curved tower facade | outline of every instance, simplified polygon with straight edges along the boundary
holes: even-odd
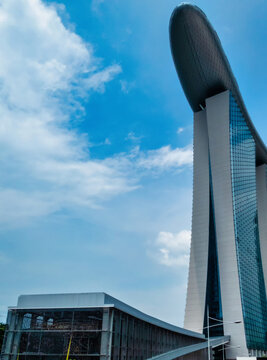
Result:
[[[262,356],[267,354],[267,305],[266,296],[267,264],[267,189],[266,178],[267,150],[253,125],[249,116],[230,66],[217,35],[203,12],[195,6],[184,4],[174,10],[170,23],[170,43],[175,66],[187,99],[194,113],[194,162],[192,234],[187,296],[184,327],[192,330],[205,332],[209,315],[210,336],[231,335],[231,343],[227,351],[227,359],[234,359],[238,356]]]

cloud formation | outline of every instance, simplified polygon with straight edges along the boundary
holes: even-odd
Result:
[[[1,114],[0,133],[1,156],[0,161],[1,176],[0,181],[0,222],[16,222],[47,215],[65,208],[86,207],[95,207],[113,196],[136,189],[142,172],[153,170],[160,171],[182,167],[192,163],[192,151],[191,147],[172,149],[168,146],[145,152],[136,147],[130,154],[118,154],[109,159],[97,160],[90,157],[89,151],[90,145],[85,135],[77,132],[72,125],[72,117],[83,116],[82,100],[93,92],[104,92],[106,84],[114,79],[122,70],[120,64],[115,64],[102,69],[100,60],[96,58],[90,45],[85,43],[77,34],[65,26],[58,15],[56,7],[47,5],[40,0],[3,0],[0,5],[0,51],[2,55],[0,61],[0,110]]]
[[[103,0],[92,0],[92,4],[91,6],[93,11],[97,12],[99,10],[99,6],[105,1]]]
[[[159,149],[149,151],[141,156],[138,162],[138,166],[148,169],[163,169],[177,168],[188,165],[191,165],[193,160],[193,151],[191,145],[184,148],[180,148],[172,149],[169,145],[162,147]]]
[[[142,134],[141,136],[138,136],[132,131],[130,132],[129,132],[125,138],[125,140],[129,140],[135,142],[141,142],[139,141],[143,138]]]
[[[189,261],[189,257],[191,237],[191,231],[187,230],[183,230],[177,233],[165,232],[160,232],[155,242],[156,250],[154,256],[157,261],[161,264],[169,267],[173,267],[188,266]]]
[[[90,160],[87,139],[68,126],[72,115],[82,111],[79,98],[93,91],[104,92],[106,83],[112,80],[122,70],[118,64],[102,69],[98,66],[99,60],[94,56],[90,45],[84,43],[82,39],[64,26],[54,7],[46,5],[39,0],[2,0],[0,7],[0,50],[2,55],[0,61],[0,106],[1,116],[0,135],[1,151],[0,166],[2,171],[0,191],[1,207],[1,219],[33,215],[33,217],[57,210],[64,205],[73,204],[93,205],[95,198],[101,198],[125,191],[129,191],[131,187],[121,174],[104,164]],[[12,203],[17,205],[12,210]]]

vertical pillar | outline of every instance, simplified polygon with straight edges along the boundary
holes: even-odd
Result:
[[[257,195],[258,213],[259,232],[260,238],[260,243],[262,262],[266,291],[267,289],[267,172],[266,165],[264,164],[257,167],[256,170]]]
[[[221,293],[223,320],[227,322],[224,325],[224,333],[231,336],[231,345],[242,347],[229,350],[227,350],[227,358],[234,359],[238,353],[248,354],[246,342],[241,301],[239,278],[236,250],[233,210],[232,185],[231,174],[230,131],[229,127],[230,123],[230,94],[228,90],[206,100],[207,124],[208,130],[211,172],[213,188],[214,209],[215,217],[215,226],[217,243]],[[241,324],[230,324],[236,320],[242,320]]]
[[[191,330],[200,332],[203,327],[204,320],[206,293],[208,254],[209,232],[209,159],[208,138],[206,118],[206,111],[203,110],[194,114],[194,163],[193,186],[193,203],[192,226],[192,233],[189,271],[187,295],[184,327]]]
[[[113,309],[105,308],[103,310],[102,328],[101,337],[100,356],[100,360],[109,360],[111,359],[112,341],[113,319]]]
[[[17,315],[16,311],[13,310],[9,310],[8,315],[7,324],[8,330],[5,331],[7,331],[5,345],[4,349],[2,349],[3,359],[4,360],[8,360],[11,358],[9,354],[12,352],[13,340],[14,336],[14,332],[16,325],[16,321]]]
[[[113,310],[113,319],[114,324],[113,327],[113,331],[112,335],[114,338],[112,341],[114,346],[113,351],[113,358],[114,360],[118,360],[120,355],[120,342],[121,324],[121,312]]]
[[[13,339],[12,354],[11,358],[12,360],[16,360],[19,352],[19,346],[21,335],[21,331],[23,320],[23,314],[21,313],[17,313],[17,318],[14,336]]]

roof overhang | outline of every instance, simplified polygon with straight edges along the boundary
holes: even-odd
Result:
[[[222,92],[226,90],[230,90],[242,112],[256,143],[256,157],[257,165],[267,162],[267,150],[263,142],[257,132],[250,118],[241,95],[239,88],[217,34],[208,20],[205,14],[196,6],[188,4],[182,4],[173,11],[170,22],[170,41],[172,54],[175,66],[185,94],[191,107],[194,112],[200,111],[205,105],[205,100],[210,97]]]

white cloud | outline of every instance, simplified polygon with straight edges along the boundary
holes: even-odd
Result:
[[[185,129],[183,127],[179,127],[177,131],[177,134],[182,134],[180,133],[184,132]]]
[[[169,145],[163,147],[159,149],[149,151],[146,153],[140,156],[138,163],[139,166],[148,169],[163,169],[177,168],[188,165],[191,165],[193,160],[193,151],[191,146],[189,146],[182,148],[171,149]]]
[[[135,86],[135,82],[129,82],[125,80],[120,80],[121,88],[122,92],[126,94],[128,94]]]
[[[106,138],[104,141],[104,145],[111,145],[111,142],[109,138]]]
[[[161,264],[170,267],[188,266],[189,261],[189,257],[191,237],[191,232],[187,230],[184,230],[177,233],[165,232],[160,232],[155,242],[156,251],[154,253],[154,258]]]
[[[138,136],[132,131],[130,132],[129,132],[125,138],[125,140],[129,140],[134,142],[138,142],[144,137],[142,136]]]
[[[120,65],[116,64],[102,69],[89,44],[85,44],[79,36],[63,25],[55,7],[46,5],[40,0],[2,0],[0,4],[0,51],[2,55],[0,59],[0,144],[1,148],[0,167],[1,171],[0,182],[0,221],[13,223],[48,214],[66,208],[73,208],[81,206],[95,207],[113,196],[136,189],[142,172],[152,170],[161,171],[179,168],[192,164],[192,151],[191,147],[173,149],[169,146],[150,151],[141,151],[137,147],[129,154],[118,154],[117,156],[99,161],[91,159],[89,152],[90,144],[85,135],[77,133],[69,124],[70,120],[75,113],[84,111],[79,100],[93,91],[104,92],[106,84],[122,71]],[[106,139],[105,144],[111,143]]]
[[[99,10],[99,6],[105,1],[103,0],[92,0],[92,10],[96,12]]]
[[[105,85],[106,83],[111,81],[118,74],[122,71],[121,67],[118,65],[114,65],[107,68],[102,71],[96,73],[90,77],[85,80],[84,82],[86,86],[86,89],[92,89],[96,91],[103,92],[105,91]]]
[[[39,0],[2,0],[0,7],[0,50],[2,55],[0,61],[0,109],[1,115],[0,132],[1,156],[0,160],[1,176],[0,206],[1,222],[10,219],[40,216],[70,204],[94,206],[96,199],[100,200],[134,188],[123,174],[106,164],[90,160],[88,150],[89,144],[85,137],[70,129],[68,123],[73,113],[83,111],[78,97],[86,96],[92,91],[104,92],[106,83],[110,82],[122,69],[117,63],[101,70],[99,60],[95,58],[89,44],[85,44],[79,36],[65,27],[53,6],[48,6]]]
[[[156,150],[141,151],[139,146],[135,146],[128,154],[124,153],[118,154],[112,158],[108,158],[103,161],[104,164],[108,164],[122,173],[127,174],[129,178],[139,179],[147,174],[151,175],[161,173],[165,171],[182,170],[192,165],[193,157],[192,148],[190,145],[183,148],[178,148],[172,149],[170,145],[155,149]],[[130,136],[135,136],[133,132]]]

